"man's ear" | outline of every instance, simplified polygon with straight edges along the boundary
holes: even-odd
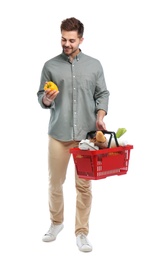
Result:
[[[80,44],[83,42],[84,38],[80,38]]]

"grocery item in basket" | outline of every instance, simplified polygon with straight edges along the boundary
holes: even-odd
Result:
[[[45,83],[44,88],[45,92],[47,90],[51,90],[51,91],[55,90],[58,91],[58,89],[57,85],[53,82],[51,81],[49,81]]]
[[[125,146],[129,143],[128,142],[125,138],[125,135],[123,138],[123,135],[127,132],[126,128],[118,128],[118,130],[116,132],[116,136],[119,146]],[[113,137],[110,144],[110,147],[116,147],[116,143]]]
[[[118,129],[116,133],[116,137],[119,138],[127,131],[126,128],[118,128]]]
[[[128,143],[128,141],[124,139],[117,138],[117,139],[119,146],[126,146]],[[116,147],[116,143],[114,139],[115,138],[112,138],[110,146],[111,148]]]
[[[104,134],[100,131],[98,131],[94,134],[96,135],[91,139],[87,139],[83,140],[79,143],[79,148],[82,150],[97,150],[105,148],[107,148],[108,144],[108,141]]]
[[[99,147],[94,144],[95,143],[91,141],[88,139],[84,139],[86,140],[81,140],[79,144],[79,148],[82,150],[99,150]]]
[[[95,138],[95,142],[94,142],[96,146],[100,147],[98,148],[100,149],[107,148],[108,144],[108,141],[106,137],[103,133],[102,131],[97,131],[96,134]]]
[[[110,135],[108,139],[107,133],[110,133],[107,131],[92,131],[94,132],[94,136],[91,136],[93,137],[88,139],[82,140],[79,144],[79,148],[82,150],[96,150],[108,148],[108,147],[111,148],[115,147],[119,145],[120,146],[125,146],[129,143],[128,142],[123,136],[127,130],[124,128],[118,128],[117,132],[115,134],[114,132],[115,136],[113,134],[111,139],[110,140]],[[116,137],[116,141],[115,138],[114,138],[117,134],[118,138]]]

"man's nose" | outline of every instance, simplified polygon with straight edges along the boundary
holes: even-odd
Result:
[[[69,42],[67,40],[65,43],[65,46],[69,46]]]

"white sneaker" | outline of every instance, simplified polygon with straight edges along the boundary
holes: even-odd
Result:
[[[45,242],[50,242],[55,240],[59,232],[63,229],[64,225],[62,224],[58,225],[52,224],[51,225],[49,229],[45,235],[43,236],[42,240]]]
[[[87,236],[82,233],[76,236],[76,242],[78,247],[80,251],[85,252],[91,252],[92,250],[92,246],[88,239],[87,240]]]

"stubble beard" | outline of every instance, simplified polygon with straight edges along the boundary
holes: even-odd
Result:
[[[77,49],[73,50],[71,48],[67,48],[68,50],[72,50],[69,54],[66,53],[64,49],[63,47],[63,52],[68,56],[70,56],[76,52],[78,52],[76,51],[80,48],[78,46]]]

